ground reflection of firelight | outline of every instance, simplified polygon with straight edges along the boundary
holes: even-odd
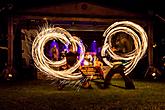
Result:
[[[113,63],[108,60],[105,56],[107,56],[107,55],[114,59],[119,60],[125,61],[125,74],[128,75],[135,67],[138,62],[142,57],[145,53],[147,48],[148,42],[148,38],[146,33],[142,27],[137,24],[134,23],[129,21],[122,21],[120,22],[116,22],[107,28],[103,35],[105,38],[104,44],[102,49],[101,54],[103,56],[103,60],[105,63],[111,67],[113,67]],[[127,34],[132,37],[132,38],[134,42],[135,49],[133,51],[120,55],[119,55],[114,52],[113,53],[112,47],[113,47],[111,43],[112,40],[112,36],[117,33],[120,33],[118,32],[122,32]]]

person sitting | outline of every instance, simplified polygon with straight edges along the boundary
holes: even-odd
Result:
[[[104,79],[103,75],[104,75],[102,68],[103,67],[103,63],[100,61],[99,60],[97,57],[96,60],[94,62],[94,66],[96,70],[97,74],[98,72],[101,79]]]

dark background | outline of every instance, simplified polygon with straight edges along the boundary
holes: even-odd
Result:
[[[7,16],[9,12],[15,12],[19,10],[32,8],[35,7],[39,7],[53,5],[57,5],[65,3],[85,2],[89,2],[93,3],[97,5],[101,5],[105,7],[116,8],[120,10],[125,10],[131,12],[140,13],[147,16],[152,19],[154,36],[154,44],[156,44],[156,47],[153,48],[154,58],[154,63],[160,70],[164,71],[164,68],[162,68],[162,57],[165,56],[165,30],[164,32],[165,28],[165,6],[163,0],[89,0],[91,1],[87,0],[0,0],[0,30],[1,36],[0,45],[3,46],[7,46],[7,41],[2,39],[5,39],[7,32],[7,27],[6,20],[4,16]],[[6,55],[6,51],[4,50],[0,50],[2,54],[0,55],[3,57],[0,57],[3,62],[7,61]],[[74,34],[77,34],[81,36],[82,32],[78,32]],[[103,34],[100,32],[98,32],[99,36],[100,36]],[[90,35],[92,38],[93,33],[91,31]],[[84,37],[83,40],[89,40]],[[100,39],[95,39],[98,41],[100,41]],[[1,68],[2,69],[4,65],[2,65]],[[90,39],[91,41],[93,40],[91,39]]]
[[[72,2],[92,2],[97,4],[102,5],[109,7],[116,7],[121,9],[125,9],[131,11],[141,12],[144,13],[150,11],[154,11],[156,13],[160,14],[165,15],[164,12],[164,8],[165,10],[163,0],[1,0],[0,3],[1,5],[6,4],[11,4],[13,5],[15,9],[23,8],[40,6],[44,5],[57,4],[57,5],[61,3]]]

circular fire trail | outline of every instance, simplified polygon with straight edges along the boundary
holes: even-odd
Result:
[[[102,49],[101,54],[105,63],[111,67],[113,67],[113,62],[109,61],[107,57],[108,56],[116,60],[124,61],[125,69],[125,75],[127,75],[134,69],[138,62],[142,57],[145,53],[147,49],[148,42],[148,38],[146,33],[144,29],[140,26],[139,25],[129,21],[123,21],[119,22],[116,22],[107,28],[103,35],[105,38],[104,44]],[[120,55],[115,53],[112,49],[113,48],[112,43],[112,37],[118,33],[124,33],[130,35],[133,40],[134,46],[134,50],[130,51],[132,52],[125,53]]]
[[[79,73],[74,73],[74,72],[80,65],[80,64],[84,58],[85,48],[83,44],[79,38],[71,36],[71,34],[64,29],[59,27],[46,27],[48,28],[43,28],[37,35],[33,42],[32,47],[32,56],[34,60],[35,66],[41,71],[45,73],[50,77],[53,78],[57,78],[69,80],[74,80],[82,78],[82,74],[78,72]],[[53,61],[46,57],[44,53],[44,47],[47,42],[51,40],[56,40],[61,42],[61,43],[67,47],[68,45],[72,45],[73,46],[73,50],[77,51],[78,47],[79,47],[80,50],[79,59],[74,66],[68,69],[62,70],[60,70],[54,69],[66,64],[66,58],[64,58],[59,61]]]

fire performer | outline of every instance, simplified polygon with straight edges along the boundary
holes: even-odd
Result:
[[[135,89],[135,87],[132,80],[131,79],[128,75],[125,75],[124,71],[125,67],[124,64],[124,60],[116,60],[112,59],[111,61],[113,64],[113,66],[105,77],[104,82],[104,88],[108,88],[110,84],[110,82],[112,78],[115,73],[119,73],[121,75],[125,82],[125,88],[128,89]],[[113,48],[113,51],[117,51],[117,49]]]

